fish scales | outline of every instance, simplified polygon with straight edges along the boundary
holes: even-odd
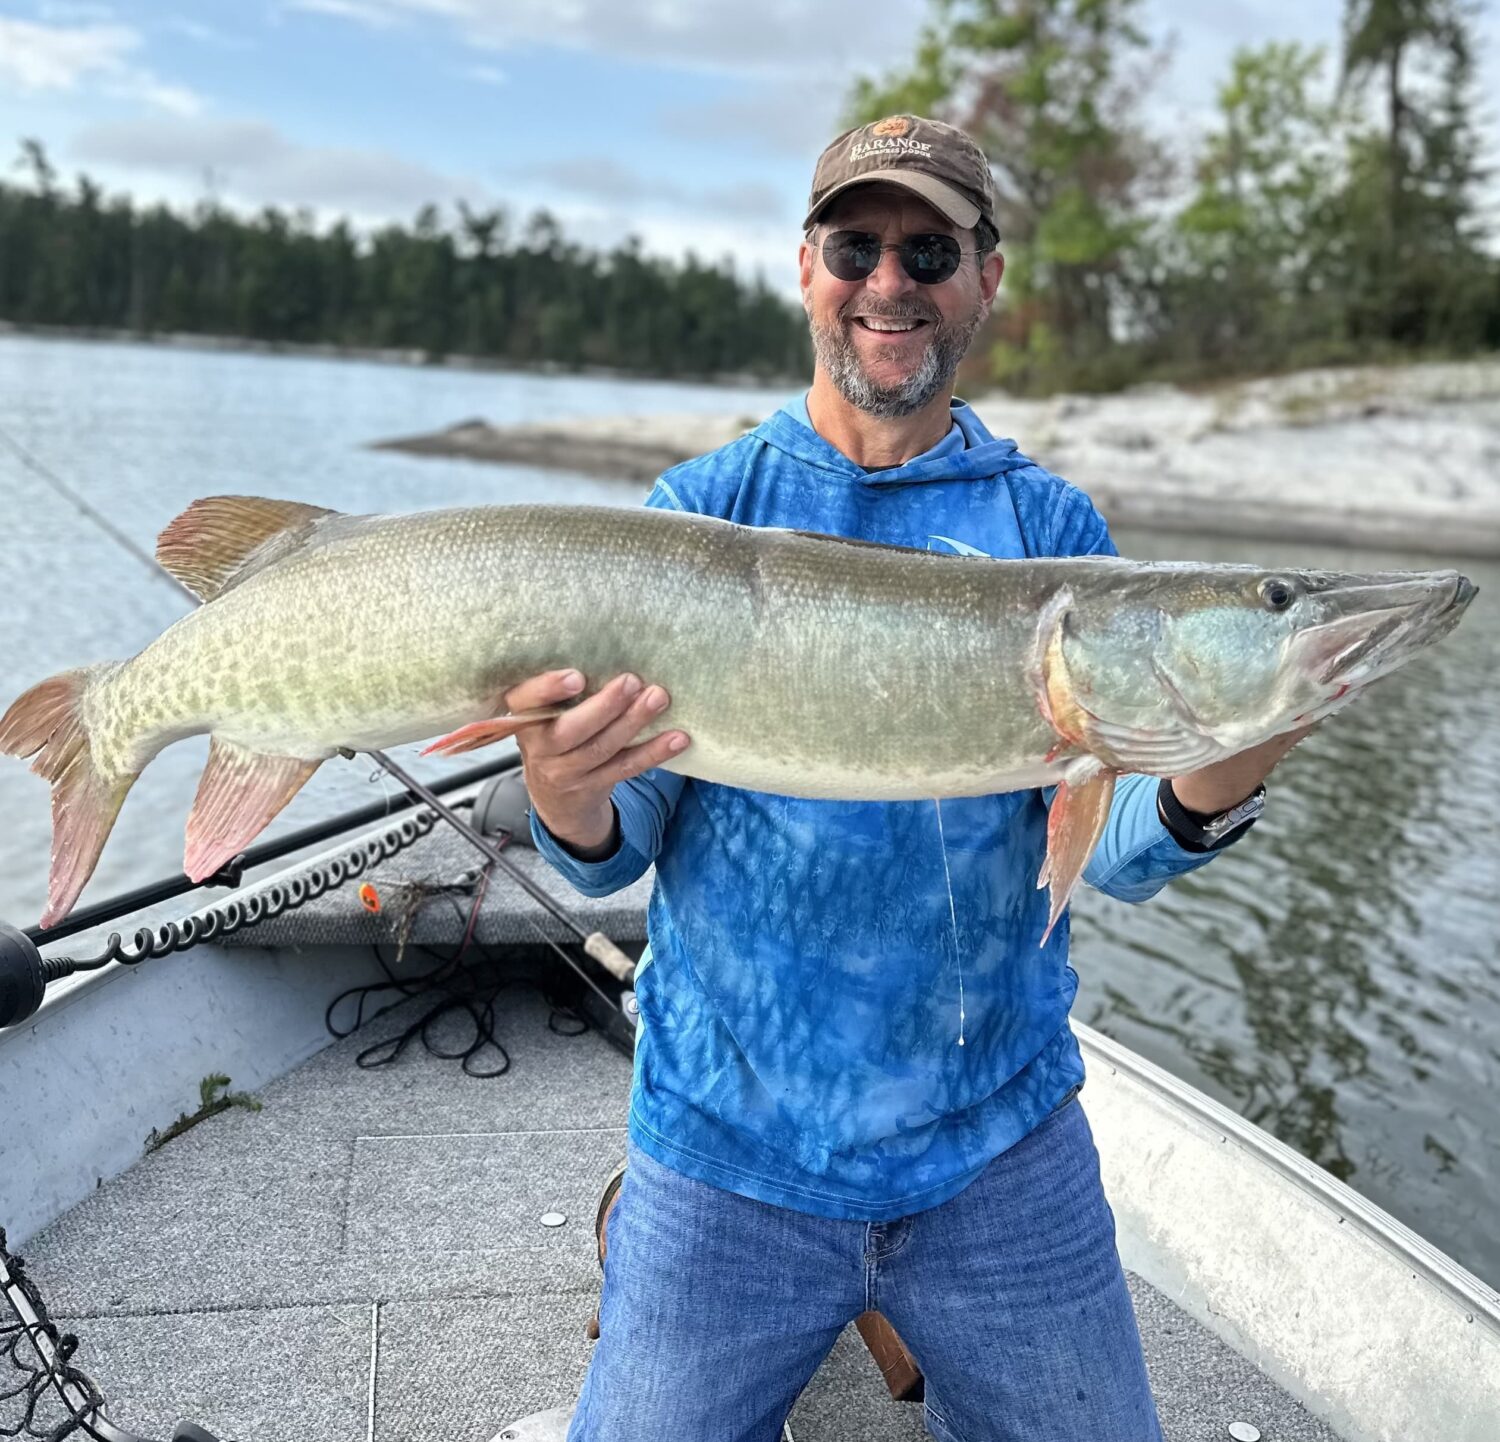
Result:
[[[189,874],[208,874],[281,808],[321,760],[341,749],[384,749],[499,716],[507,688],[540,672],[573,666],[586,674],[588,695],[625,670],[667,688],[673,705],[645,734],[681,728],[693,741],[668,767],[708,781],[816,798],[887,800],[982,794],[1062,781],[1053,811],[1067,856],[1050,873],[1056,903],[1088,856],[1120,770],[1177,775],[1329,713],[1455,624],[1475,589],[1455,572],[1349,575],[1085,558],[1000,560],[893,547],[656,510],[538,505],[458,509],[389,517],[348,517],[293,503],[219,497],[196,502],[163,533],[158,556],[207,600],[132,659],[55,676],[19,698],[0,721],[0,750],[28,756],[54,786],[54,919],[76,899],[133,779],[164,744],[208,730],[215,739],[189,827]]]
[[[807,794],[909,796],[988,788],[1050,738],[1024,674],[1025,607],[1011,605],[1012,626],[1001,624],[1009,584],[969,558],[849,546],[795,533],[739,528],[707,518],[683,518],[668,548],[651,512],[515,507],[382,520],[280,562],[185,618],[109,679],[95,698],[99,713],[145,717],[135,737],[109,734],[107,753],[119,773],[137,769],[157,738],[210,730],[259,750],[310,758],[328,756],[336,746],[389,747],[496,713],[507,687],[542,670],[571,665],[583,670],[594,688],[627,669],[660,684],[677,698],[667,721],[695,738],[691,774],[736,785],[795,784]]]

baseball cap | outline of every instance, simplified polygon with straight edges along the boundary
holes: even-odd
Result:
[[[816,165],[804,228],[811,225],[833,198],[860,184],[882,182],[906,189],[921,198],[959,228],[972,228],[982,218],[998,233],[996,188],[987,158],[966,132],[943,122],[902,113],[844,132],[826,147]]]

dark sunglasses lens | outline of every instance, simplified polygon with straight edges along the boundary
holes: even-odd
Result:
[[[919,283],[934,284],[947,280],[956,272],[961,258],[960,246],[953,237],[940,234],[912,236],[901,247],[901,258],[907,274]]]
[[[853,231],[838,231],[827,235],[822,248],[823,259],[829,271],[841,281],[854,281],[866,278],[878,267],[881,254],[880,239],[872,234]]]

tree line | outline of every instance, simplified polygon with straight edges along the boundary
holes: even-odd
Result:
[[[364,236],[342,219],[320,231],[309,214],[270,207],[248,218],[206,199],[188,213],[109,196],[86,174],[64,185],[39,142],[21,142],[22,183],[0,183],[0,318],[18,324],[125,330],[142,335],[178,332],[282,342],[415,350],[433,358],[460,354],[522,365],[544,362],[571,368],[598,366],[660,376],[751,374],[780,377],[807,372],[809,350],[803,313],[763,283],[739,279],[731,263],[675,262],[646,255],[634,238],[605,253],[570,242],[553,216],[541,210],[514,227],[505,209],[475,210],[461,202],[451,222],[434,206],[423,207],[410,225],[390,224]]]
[[[1500,346],[1500,276],[1474,90],[1476,5],[1470,0],[1345,0],[1340,52],[1277,40],[1237,50],[1218,88],[1215,118],[1205,133],[1180,139],[1154,133],[1147,117],[1169,49],[1145,29],[1143,0],[935,0],[911,61],[885,76],[860,78],[849,101],[850,124],[904,111],[946,118],[971,132],[990,156],[1002,197],[1000,227],[1007,268],[996,315],[971,361],[982,379],[1020,390],[1114,387],[1143,379],[1192,380],[1317,364],[1463,355]]]
[[[1000,228],[1007,269],[994,319],[971,355],[965,381],[1027,391],[1106,389],[1145,379],[1189,381],[1321,364],[1470,354],[1500,346],[1500,275],[1475,96],[1475,0],[1346,0],[1339,53],[1279,40],[1236,50],[1218,88],[1214,119],[1201,133],[1175,138],[1152,131],[1150,101],[1168,49],[1144,27],[1145,0],[935,0],[910,63],[854,84],[847,112],[851,124],[902,111],[945,117],[973,133],[990,156],[1002,196]],[[271,208],[245,218],[207,200],[186,214],[109,197],[86,175],[64,186],[38,142],[24,141],[21,183],[0,183],[0,319],[15,322],[382,347],[664,375],[807,374],[809,353],[804,316],[762,282],[745,283],[729,266],[650,258],[633,239],[604,254],[573,243],[546,211],[517,222],[503,209],[422,209],[411,223],[360,234],[343,220],[320,232],[308,215]]]

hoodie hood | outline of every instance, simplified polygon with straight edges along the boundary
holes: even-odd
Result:
[[[903,465],[871,471],[857,465],[824,438],[784,410],[776,411],[750,434],[802,464],[842,476],[851,481],[875,487],[899,486],[934,481],[983,480],[1034,464],[1020,452],[1014,440],[993,438],[968,404],[956,398],[951,402],[950,415],[964,437],[965,448],[917,458]]]

